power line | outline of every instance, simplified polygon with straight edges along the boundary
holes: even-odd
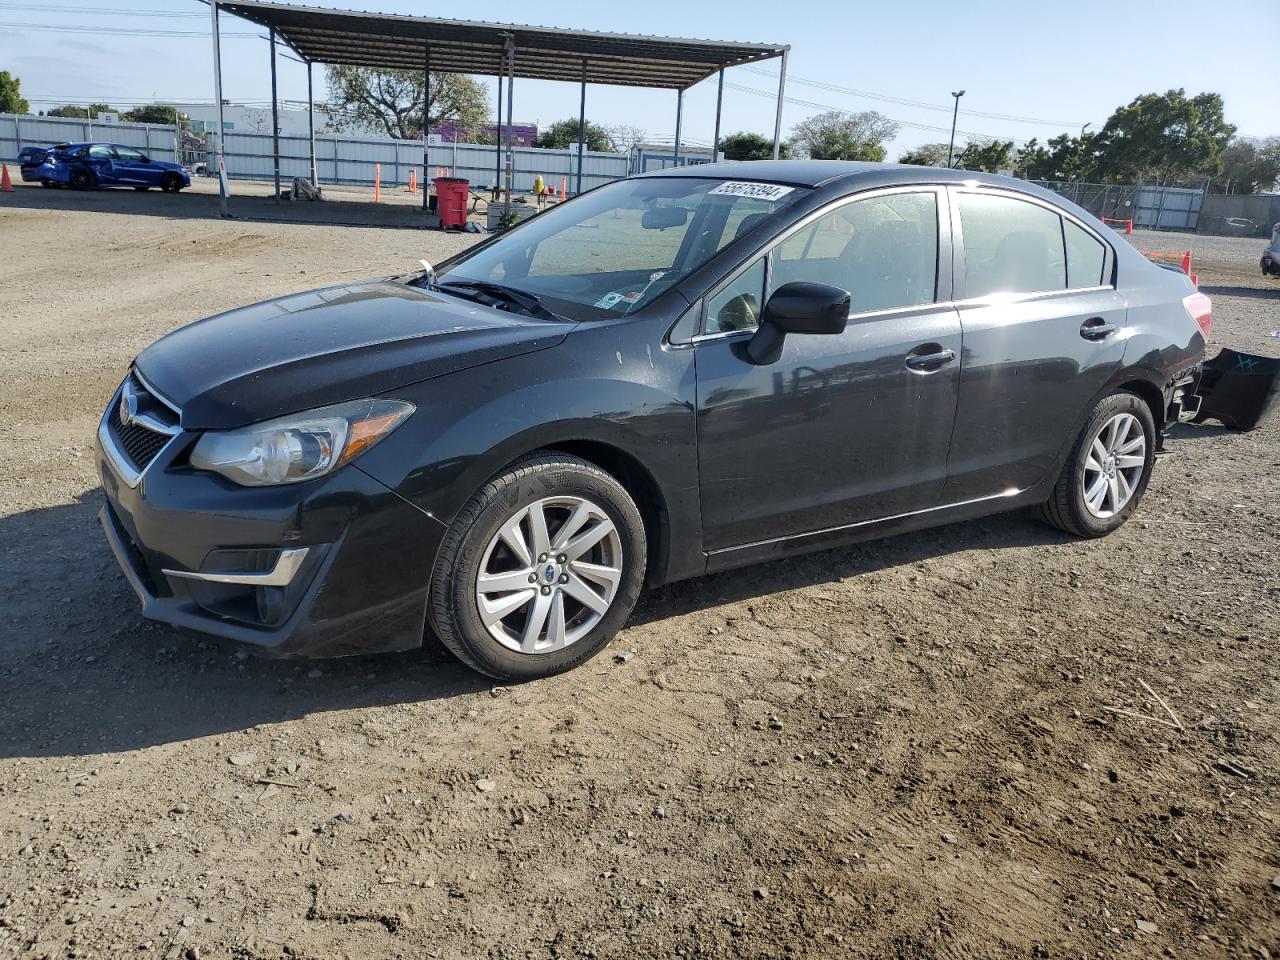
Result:
[[[199,19],[208,20],[208,13],[198,12],[166,11],[112,8],[106,11],[100,7],[84,6],[58,6],[40,3],[9,2],[5,0],[0,5],[0,9],[14,11],[63,14],[98,15],[113,17],[122,16],[133,16],[180,19]]]
[[[905,127],[928,132],[949,133],[950,128],[912,122],[889,117],[893,122]],[[725,82],[725,88],[758,95],[772,100],[777,98],[775,92],[762,90],[731,82]],[[797,105],[824,110],[839,110],[840,108],[828,104],[791,97],[784,97],[785,102]],[[1010,140],[1016,145],[1024,145],[1027,141],[1015,138],[996,137],[975,131],[957,130],[956,132],[970,138],[998,140]]]
[[[72,33],[107,34],[174,38],[185,37],[198,37],[208,40],[210,35],[209,31],[180,30],[176,29],[107,27],[93,25],[12,23],[3,21],[0,25],[3,29]],[[219,35],[223,38],[261,38],[261,34],[254,32],[230,32],[224,31]]]
[[[788,83],[794,81],[801,84],[847,95],[946,113],[952,113],[953,107],[846,87],[831,83],[809,79],[788,74],[787,79]],[[973,110],[961,110],[960,114],[1004,121],[1030,123],[1069,128],[1078,127],[1082,124],[1077,121],[1053,120],[1041,119],[1015,115]],[[747,66],[740,69],[764,76],[777,76],[773,72]]]

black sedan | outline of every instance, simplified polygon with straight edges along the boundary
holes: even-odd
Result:
[[[1184,276],[1157,268],[1085,211],[1023,181],[942,169],[815,161],[780,161],[679,168],[611,183],[489,239],[427,272],[289,295],[197,322],[164,337],[141,353],[108,407],[98,431],[104,530],[148,617],[291,655],[344,655],[418,647],[428,629],[470,666],[499,678],[531,678],[567,669],[596,654],[627,619],[643,586],[1024,506],[1077,537],[1099,537],[1121,526],[1139,506],[1164,429],[1190,407],[1211,319],[1209,303]]]

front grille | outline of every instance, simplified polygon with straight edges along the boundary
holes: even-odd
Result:
[[[136,419],[125,422],[125,407],[118,396],[108,422],[112,436],[135,470],[140,473],[150,464],[174,434],[153,429]],[[159,400],[145,388],[132,372],[121,387],[121,395],[129,394],[134,398],[136,411],[158,425],[177,432],[178,415],[164,403]]]

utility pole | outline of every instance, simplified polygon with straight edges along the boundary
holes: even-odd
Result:
[[[948,151],[948,160],[947,164],[948,168],[952,168],[952,160],[953,156],[959,99],[966,93],[963,89],[957,92],[951,92],[955,102],[953,113],[953,120]]]

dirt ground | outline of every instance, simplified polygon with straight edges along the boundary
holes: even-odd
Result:
[[[206,197],[98,193],[85,213],[72,195],[22,187],[0,199],[0,607],[0,956],[217,958],[1008,957],[1280,957],[1280,421],[1243,435],[1212,426],[1178,428],[1135,521],[1102,542],[1074,542],[1019,514],[972,522],[673,586],[651,594],[605,654],[568,676],[502,689],[432,652],[312,663],[262,661],[232,647],[145,622],[99,531],[91,441],[99,414],[134,354],[161,333],[223,308],[324,282],[411,269],[419,257],[438,259],[473,238],[410,231],[205,219]],[[1145,249],[1193,249],[1202,285],[1215,300],[1214,344],[1280,356],[1280,281],[1259,276],[1260,241],[1135,235]],[[1146,684],[1186,726],[1175,730]]]

